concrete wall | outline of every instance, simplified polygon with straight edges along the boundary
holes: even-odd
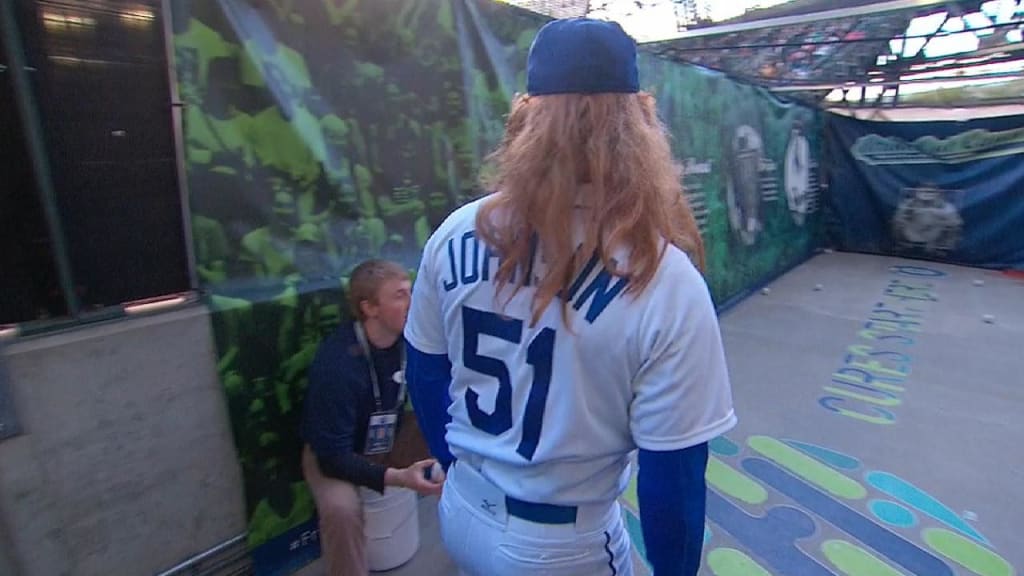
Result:
[[[24,434],[0,443],[0,548],[0,574],[10,570],[19,576],[152,575],[245,531],[241,477],[216,368],[208,311],[199,306],[142,318],[134,318],[14,343],[3,351],[15,408]]]

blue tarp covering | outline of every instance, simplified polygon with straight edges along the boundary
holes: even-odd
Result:
[[[943,260],[980,267],[1024,269],[1024,115],[959,122],[867,122],[832,115],[826,127],[830,169],[828,203],[833,215],[830,232],[839,249]]]

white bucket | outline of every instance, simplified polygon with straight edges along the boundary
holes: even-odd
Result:
[[[374,491],[361,488],[360,493],[363,505],[364,523],[364,530],[367,540],[367,554],[370,571],[382,571],[394,569],[412,559],[419,545],[418,498],[412,490],[401,488],[387,487],[383,495]]]

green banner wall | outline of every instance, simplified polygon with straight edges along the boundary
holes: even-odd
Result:
[[[672,133],[674,150],[685,170],[684,187],[698,218],[707,247],[707,277],[717,304],[723,306],[743,296],[766,281],[806,259],[819,245],[822,229],[819,209],[818,168],[822,135],[820,115],[809,108],[776,100],[763,89],[733,81],[718,73],[645,55],[641,60],[641,77],[644,87],[657,97],[661,117]]]
[[[197,266],[212,309],[220,370],[244,477],[251,546],[258,574],[286,574],[319,555],[312,499],[300,476],[298,421],[308,366],[320,340],[348,315],[342,303],[346,273],[358,262],[373,255],[392,258],[414,270],[427,235],[451,210],[479,193],[476,182],[482,159],[498,142],[512,93],[524,90],[526,52],[544,18],[488,0],[173,0],[177,82],[184,101],[185,148]],[[816,172],[820,134],[818,116],[810,110],[776,101],[765,93],[717,74],[643,55],[641,80],[656,96],[687,174],[684,181],[708,244],[708,277],[717,302],[724,305],[807,257],[818,243]]]

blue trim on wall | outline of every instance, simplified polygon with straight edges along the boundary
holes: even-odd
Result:
[[[251,550],[254,572],[256,576],[284,576],[296,572],[319,558],[321,554],[318,527],[318,518],[315,514],[313,518],[267,541]]]

